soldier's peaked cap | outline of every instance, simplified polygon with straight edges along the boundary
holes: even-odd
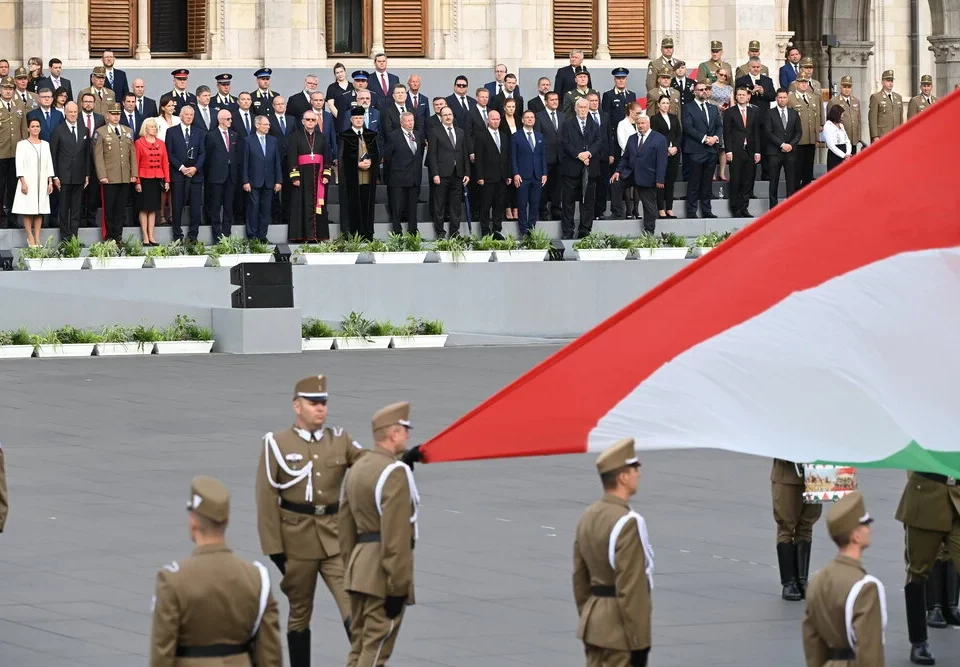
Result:
[[[257,78],[268,78],[268,79],[272,77],[272,68],[261,68],[255,72],[254,76]]]
[[[922,75],[920,80],[920,84],[922,85],[927,84],[931,85],[933,84],[933,80],[931,75]]]
[[[589,73],[586,66],[580,65],[574,68],[575,76],[580,75],[589,75]]]
[[[28,71],[23,67],[19,67],[15,70],[14,77],[17,78],[29,78]]]
[[[882,73],[882,80],[894,80],[894,71],[892,70],[887,70]]]
[[[873,519],[866,510],[864,498],[860,492],[855,491],[848,494],[832,505],[827,513],[827,525],[829,536],[834,537],[848,533],[861,525],[872,523]]]
[[[625,77],[629,75],[629,69],[622,67],[618,67],[614,69],[611,72],[614,77]]]
[[[351,74],[351,78],[355,80],[368,80],[370,75],[368,71],[362,70],[356,70]]]
[[[9,88],[15,88],[15,83],[12,77],[7,76],[0,80],[0,87]]]
[[[717,40],[713,40],[710,47],[713,52],[719,51],[723,50],[723,45],[721,41]]]
[[[596,464],[598,473],[603,474],[617,470],[627,466],[640,466],[635,450],[635,442],[633,438],[624,438],[616,442],[601,452],[597,459]]]
[[[213,477],[202,475],[193,478],[191,482],[190,497],[187,503],[187,510],[195,513],[217,523],[222,523],[227,521],[229,517],[230,495],[225,485]]]
[[[751,40],[748,45],[748,51],[759,51],[761,48],[760,42],[757,40]]]
[[[113,103],[108,107],[107,112],[109,114],[121,114],[121,105],[118,103]]]
[[[841,86],[851,86],[853,85],[853,81],[852,76],[846,75],[841,78],[840,83]]]
[[[92,72],[93,76],[102,77],[106,77],[106,67],[102,66],[97,66],[93,68]]]
[[[327,384],[327,378],[323,375],[316,375],[304,378],[298,381],[295,387],[294,394],[294,398],[303,398],[312,401],[320,401],[328,399]]]
[[[228,73],[223,73],[216,75],[215,80],[219,83],[227,83],[232,81],[232,74]]]
[[[380,409],[373,415],[372,422],[372,429],[374,432],[387,427],[395,425],[400,425],[409,429],[412,428],[410,420],[410,406],[409,402],[397,402]]]
[[[803,57],[799,63],[800,67],[814,67],[813,59],[810,57]]]
[[[185,68],[180,68],[171,72],[172,77],[189,77],[189,70]]]
[[[661,42],[661,48],[674,48],[674,41],[672,37],[664,37]]]

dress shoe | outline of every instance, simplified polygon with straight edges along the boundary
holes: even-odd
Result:
[[[935,665],[936,663],[935,658],[930,650],[928,642],[913,643],[912,646],[910,656],[910,661],[915,664],[922,665]]]
[[[705,213],[701,215],[701,218],[708,219],[715,219],[719,217],[715,214],[711,213]]]
[[[942,629],[947,627],[947,622],[943,612],[944,574],[946,563],[942,561],[937,561],[930,570],[924,587],[927,610],[926,619],[926,625],[931,628]]]
[[[926,620],[927,627],[938,629],[942,629],[948,627],[948,625],[943,613],[943,608],[939,605],[935,605],[927,611]]]

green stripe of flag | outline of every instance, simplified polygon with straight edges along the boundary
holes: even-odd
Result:
[[[960,479],[960,452],[943,452],[926,450],[913,440],[907,447],[882,460],[869,462],[857,461],[839,461],[829,460],[817,461],[818,464],[851,466],[859,468],[884,468],[936,473]]]

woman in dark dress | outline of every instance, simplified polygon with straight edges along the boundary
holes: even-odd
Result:
[[[342,63],[338,62],[334,66],[333,70],[335,79],[327,88],[325,97],[327,110],[336,117],[338,113],[336,106],[336,101],[338,97],[354,89],[353,83],[347,79],[347,75],[345,67]]]
[[[669,113],[671,98],[661,94],[657,104],[657,108],[650,119],[650,128],[667,138],[668,150],[668,156],[664,188],[657,188],[657,201],[659,213],[659,218],[676,218],[672,208],[674,200],[674,191],[678,173],[682,135],[679,118],[675,115]]]

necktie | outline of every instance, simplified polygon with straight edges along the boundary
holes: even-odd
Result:
[[[502,86],[499,82],[497,85],[497,93],[498,95],[502,93]]]
[[[98,89],[98,94],[101,100],[103,99],[103,91],[101,88],[99,91]]]
[[[113,87],[114,83],[114,74],[112,69],[108,72],[108,76],[111,87]]]
[[[528,140],[531,150],[535,150],[535,143],[534,136],[532,132],[528,131],[527,134]]]
[[[492,134],[493,134],[493,138],[499,153],[501,150],[501,144],[500,140],[499,131],[493,131]]]
[[[209,128],[210,123],[209,114],[209,108],[207,107],[203,107],[202,112],[203,118],[205,125]]]
[[[87,132],[88,130],[88,136],[92,136],[93,132],[92,120],[92,116],[91,115],[87,115],[86,120]]]
[[[461,100],[462,106],[465,111],[469,111],[469,109],[465,96],[461,96]]]
[[[266,155],[266,148],[265,135],[260,135],[260,141],[263,153]]]
[[[415,154],[417,149],[415,138],[413,134],[408,132],[407,135],[411,150],[411,152]]]
[[[593,118],[595,122],[599,127],[600,124],[600,120],[597,112],[593,112]]]
[[[189,144],[190,138],[190,126],[185,126],[185,130],[184,132],[186,143]]]
[[[50,118],[50,114],[49,111],[45,111],[45,116],[46,124],[49,125]]]
[[[585,134],[585,123],[584,121],[580,121],[581,134]]]
[[[781,108],[781,113],[780,111],[781,119],[784,130],[786,130],[787,126],[787,116],[785,108]]]
[[[703,112],[705,118],[708,123],[709,123],[709,115],[708,111],[707,106],[705,103],[701,103],[701,108]]]
[[[223,130],[222,132],[225,146],[228,153],[229,153],[230,149],[228,134],[226,130]]]
[[[742,108],[741,108],[741,112],[743,127],[746,128],[747,124],[747,116],[746,109]]]
[[[448,136],[453,147],[454,148],[456,148],[456,140],[454,132],[452,127],[448,127],[447,130]]]
[[[645,139],[645,135],[642,133],[640,133],[639,136],[638,150],[642,147]]]
[[[385,74],[386,73],[381,73],[381,77],[382,89],[385,95],[388,95],[389,93],[387,89],[387,80]]]
[[[892,102],[892,94],[888,93],[887,95],[888,99]]]
[[[283,116],[278,116],[278,119],[281,130],[281,134],[286,134],[285,129],[285,120]]]
[[[78,138],[77,129],[75,125],[71,125],[71,132],[76,143],[77,141],[78,143]]]
[[[558,122],[556,116],[555,111],[551,111],[551,113],[550,113],[553,126],[554,126],[555,130],[558,130]]]
[[[487,112],[486,108],[481,109],[481,111],[485,125],[488,121],[487,116]]]
[[[128,123],[131,128],[135,127],[134,115],[132,114],[128,114]]]
[[[249,115],[248,113],[244,113],[245,127],[248,134],[250,133],[251,128],[250,124]]]
[[[796,64],[794,64],[795,73],[799,74],[799,66]]]
[[[928,105],[932,103],[930,98],[928,97],[926,97],[926,102]]]
[[[801,94],[801,98],[805,104],[806,102],[807,104],[807,99],[805,94]]]
[[[120,126],[115,126],[114,130],[117,136],[117,137],[121,137],[121,133],[119,127]]]
[[[21,97],[24,104],[26,104],[27,98],[26,94],[25,93],[21,93]]]
[[[398,112],[398,115],[402,117],[402,114],[406,112],[403,108],[398,106],[397,108]]]
[[[138,112],[142,114],[143,112],[143,99],[139,98],[137,102],[137,108]]]
[[[369,129],[369,110],[366,110],[364,116],[364,127],[368,129]]]
[[[414,109],[416,109],[418,105],[418,100],[419,94],[416,94],[412,96],[412,105]]]

